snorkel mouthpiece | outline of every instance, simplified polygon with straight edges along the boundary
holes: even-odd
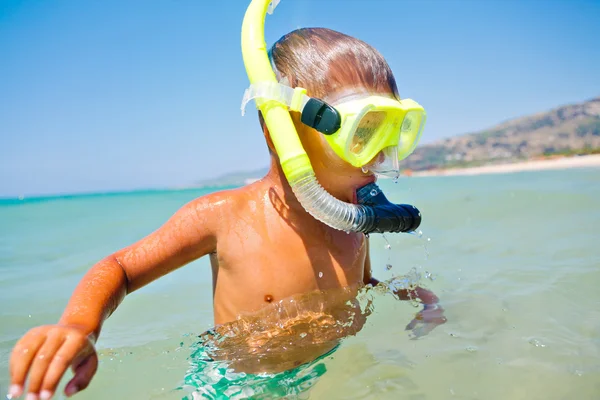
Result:
[[[365,206],[365,226],[362,231],[366,234],[374,232],[379,233],[392,232],[396,233],[401,232],[411,232],[416,230],[419,226],[421,222],[421,214],[417,208],[411,205],[405,204],[394,204],[389,201],[375,183],[371,183],[357,190],[357,199],[359,204]]]
[[[260,110],[270,135],[284,173],[295,195],[306,211],[316,219],[338,230],[367,233],[376,232],[408,232],[417,228],[421,221],[420,213],[415,207],[406,205],[396,205],[389,202],[374,183],[362,188],[357,196],[359,204],[346,203],[334,197],[323,188],[317,180],[309,158],[301,143],[290,115],[288,106],[276,97],[266,96],[263,91],[254,97],[248,90],[244,97],[242,111],[248,98],[254,98],[258,109]],[[252,0],[246,11],[242,26],[241,39],[243,59],[251,86],[259,84],[268,88],[278,82],[267,52],[264,36],[264,23],[267,12],[271,13],[280,0]],[[320,129],[325,134],[333,133],[339,126],[338,115],[324,105],[315,103],[308,107],[315,112],[305,114],[311,120],[305,122]],[[302,95],[302,88],[289,89]]]

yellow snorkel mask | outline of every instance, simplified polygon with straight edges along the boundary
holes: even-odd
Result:
[[[398,178],[399,172],[399,161],[410,155],[419,141],[426,119],[425,110],[415,101],[408,99],[399,101],[388,97],[372,95],[363,96],[357,95],[340,99],[334,106],[319,99],[312,98],[306,95],[306,90],[302,88],[293,88],[273,81],[264,81],[251,84],[246,91],[242,103],[242,111],[251,99],[266,99],[280,103],[291,111],[301,112],[301,121],[306,125],[322,133],[331,147],[340,158],[356,167],[370,170],[376,174]]]
[[[322,133],[338,156],[354,166],[369,169],[377,173],[398,174],[398,161],[411,153],[419,140],[426,117],[423,108],[410,99],[401,101],[381,96],[368,96],[348,98],[334,106],[306,95],[306,90],[302,88],[292,88],[278,82],[269,58],[264,38],[264,23],[267,12],[272,13],[279,0],[252,0],[246,12],[242,27],[242,54],[251,86],[246,90],[242,103],[242,115],[248,102],[254,99],[265,121],[284,173],[294,193],[302,205],[313,217],[334,228],[341,230],[367,233],[374,232],[413,232],[421,223],[421,214],[414,206],[393,204],[388,201],[376,184],[370,184],[357,190],[358,204],[346,203],[337,199],[323,189],[316,179],[310,160],[299,139],[290,115],[290,110],[301,112],[302,122]]]

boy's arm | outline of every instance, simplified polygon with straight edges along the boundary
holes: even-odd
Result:
[[[95,341],[99,335],[102,323],[112,314],[126,295],[171,272],[215,250],[216,246],[216,236],[213,228],[215,216],[211,198],[207,196],[190,202],[177,211],[170,219],[157,230],[139,241],[105,258],[90,269],[77,286],[58,324],[82,327]]]
[[[10,359],[11,384],[10,393],[16,397],[23,393],[25,381],[29,377],[28,392],[44,398],[53,395],[58,383],[69,366],[73,367],[75,374],[65,388],[66,395],[70,395],[85,388],[95,373],[98,361],[93,344],[98,338],[103,323],[115,310],[127,294],[180,267],[215,250],[216,246],[216,222],[219,217],[219,207],[214,205],[216,194],[190,202],[173,215],[163,226],[138,242],[107,257],[96,264],[87,272],[74,291],[57,325],[50,325],[33,328],[17,342]]]
[[[398,289],[393,292],[401,300],[412,300],[419,299],[424,305],[424,309],[419,312],[413,320],[407,325],[406,329],[412,331],[415,336],[421,336],[426,334],[432,330],[435,326],[445,323],[446,319],[443,315],[444,309],[438,305],[439,301],[438,297],[430,290],[418,286],[413,289]],[[364,275],[364,284],[375,286],[381,281],[372,276],[369,239],[366,237],[366,253]]]

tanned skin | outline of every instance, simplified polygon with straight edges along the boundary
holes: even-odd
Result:
[[[94,347],[104,323],[128,294],[185,265],[204,256],[211,257],[214,297],[214,322],[218,326],[234,321],[241,314],[252,315],[276,302],[315,291],[328,291],[353,286],[379,283],[371,274],[367,237],[361,233],[346,233],[329,227],[310,216],[296,199],[283,174],[267,130],[265,136],[271,151],[271,168],[263,179],[242,188],[210,194],[196,199],[185,205],[157,230],[138,242],[104,258],[88,271],[77,286],[58,324],[34,327],[15,344],[10,361],[11,386],[9,390],[14,399],[28,392],[28,400],[51,398],[55,393],[58,383],[68,368],[72,368],[75,374],[65,387],[65,395],[70,396],[86,388],[97,370],[98,357]],[[335,155],[319,133],[301,124],[297,113],[291,114],[320,184],[333,196],[346,202],[356,202],[356,189],[374,181],[375,177],[349,165]],[[418,298],[423,304],[437,304],[438,298],[428,290],[418,288],[412,291],[400,290],[396,293],[400,299]],[[445,322],[442,307],[426,308],[415,319],[434,326]],[[28,388],[23,387],[27,377],[29,381]]]

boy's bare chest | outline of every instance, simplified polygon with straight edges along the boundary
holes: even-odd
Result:
[[[318,231],[311,234],[294,232],[284,229],[265,232],[246,232],[242,241],[228,242],[227,253],[220,253],[221,267],[240,279],[246,279],[258,289],[279,288],[282,296],[287,293],[293,294],[307,290],[321,289],[322,290],[351,285],[362,282],[366,255],[365,239],[363,235],[330,230]]]
[[[314,291],[323,291],[357,285],[363,282],[366,253],[365,235],[331,230],[327,228],[308,231],[284,224],[278,227],[275,221],[270,223],[239,224],[230,228],[227,235],[221,237],[217,244],[217,253],[211,256],[216,321],[228,321],[241,313],[257,311],[267,304]]]

